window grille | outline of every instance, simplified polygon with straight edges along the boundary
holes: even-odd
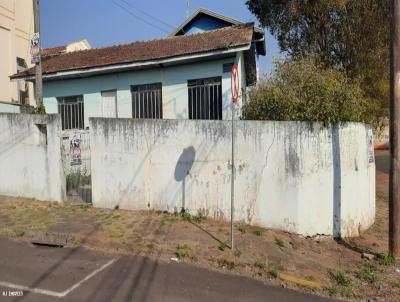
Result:
[[[133,118],[138,119],[163,119],[162,93],[162,83],[153,83],[155,84],[136,85],[131,87],[132,99],[132,112]]]
[[[58,111],[61,116],[62,124],[62,130],[69,129],[84,129],[84,104],[82,96],[71,96],[69,97],[62,97],[58,98]]]
[[[188,81],[188,97],[189,119],[221,120],[222,120],[222,92],[221,77],[216,77],[212,78],[192,80]]]

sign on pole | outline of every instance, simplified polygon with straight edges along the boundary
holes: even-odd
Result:
[[[34,64],[40,62],[40,36],[38,32],[34,33],[33,33],[31,38],[30,45],[31,63]]]
[[[231,77],[231,83],[232,101],[234,103],[236,103],[239,97],[239,90],[240,92],[239,85],[239,78],[238,69],[236,64],[234,64],[232,68]]]
[[[240,87],[239,86],[240,81],[239,80],[239,76],[238,69],[235,63],[232,68],[231,77],[231,82],[232,104],[232,149],[231,182],[231,249],[234,250],[234,187],[235,167],[234,160],[235,130],[234,123],[235,109],[235,105],[238,100],[239,96]]]

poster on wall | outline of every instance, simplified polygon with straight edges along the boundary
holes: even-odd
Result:
[[[70,152],[69,150],[70,156],[70,160],[71,158],[70,164],[71,166],[82,165],[81,154],[80,138],[73,136],[73,137],[70,141]]]
[[[374,152],[373,137],[373,133],[372,129],[368,129],[367,134],[367,141],[368,155],[367,153],[368,159],[368,163],[370,164],[374,163]]]

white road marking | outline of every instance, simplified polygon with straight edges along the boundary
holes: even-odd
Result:
[[[120,258],[116,258],[111,260],[99,268],[95,270],[80,281],[75,284],[66,290],[62,292],[58,292],[39,288],[32,288],[27,286],[15,284],[8,282],[0,281],[0,286],[16,289],[24,291],[28,291],[34,293],[50,296],[61,298],[67,295],[74,290],[80,286],[85,282],[97,274],[111,265]]]
[[[14,284],[12,283],[0,281],[0,286],[25,291],[27,291],[44,295],[46,295],[60,298],[63,297],[63,293],[37,288],[31,288],[26,286]]]

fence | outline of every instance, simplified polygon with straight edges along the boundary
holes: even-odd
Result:
[[[60,141],[61,121],[59,115],[32,115],[22,114],[0,113],[0,195],[19,196],[60,202],[64,200],[65,187],[64,176],[61,163],[60,146]]]
[[[78,130],[63,132],[60,115],[4,114],[0,115],[0,194],[58,201],[91,201],[98,207],[138,210],[153,209],[173,212],[185,209],[194,214],[198,212],[217,219],[230,219],[231,149],[231,125],[229,121],[108,119],[90,118],[90,131]],[[268,228],[275,228],[308,236],[319,234],[349,236],[355,236],[373,223],[375,212],[375,169],[372,131],[367,125],[355,123],[326,127],[316,123],[238,121],[236,135],[235,219]]]
[[[236,143],[235,218],[253,224],[311,236],[318,234],[350,236],[358,235],[359,231],[367,228],[374,222],[375,206],[375,171],[372,132],[370,128],[363,124],[351,123],[340,126],[325,127],[319,124],[294,122],[270,122],[238,121]],[[91,118],[90,123],[90,132],[92,163],[92,190],[94,206],[138,210],[153,209],[174,212],[184,208],[194,214],[198,212],[219,219],[230,219],[231,149],[231,128],[230,121],[151,120],[111,119]]]

